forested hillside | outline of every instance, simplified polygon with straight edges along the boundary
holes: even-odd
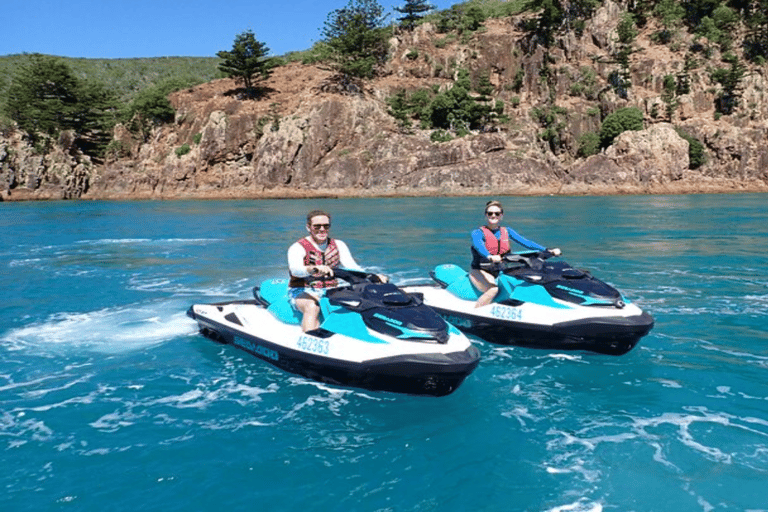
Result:
[[[168,79],[194,79],[198,84],[225,76],[217,68],[219,59],[212,55],[211,57],[177,57],[118,59],[92,59],[57,57],[69,66],[79,80],[99,82],[115,91],[118,101],[125,103],[131,102],[138,92]],[[0,104],[5,104],[9,85],[19,68],[29,64],[30,54],[13,55],[0,56]]]

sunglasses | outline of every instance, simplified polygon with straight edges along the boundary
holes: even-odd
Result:
[[[503,215],[503,212],[501,211],[487,211],[486,214],[486,216],[491,217],[499,217]]]
[[[329,230],[331,225],[328,223],[326,224],[312,224],[311,227],[312,229],[317,231],[318,230],[322,229]]]

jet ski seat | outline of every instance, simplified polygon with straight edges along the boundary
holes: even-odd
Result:
[[[466,271],[460,267],[454,264],[443,264],[437,266],[431,274],[434,280],[453,294],[462,299],[475,301],[481,294],[472,284]]]
[[[288,280],[284,279],[273,279],[264,282],[258,290],[258,298],[263,302],[268,304],[267,309],[274,317],[287,324],[300,324],[302,316],[301,313],[291,306],[288,300]]]

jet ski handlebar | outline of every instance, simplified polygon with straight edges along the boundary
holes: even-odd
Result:
[[[555,254],[547,250],[543,251],[534,251],[513,253],[509,253],[503,256],[501,262],[488,262],[480,264],[481,268],[486,270],[503,271],[523,267],[535,269],[539,269],[543,266],[543,261],[555,256]]]
[[[337,268],[333,268],[334,276],[347,282],[350,284],[356,284],[368,282],[369,283],[380,283],[382,282],[378,275],[376,274],[352,270]]]
[[[332,304],[341,305],[353,311],[359,312],[377,307],[392,307],[415,306],[422,304],[421,298],[414,294],[406,294],[394,284],[382,281],[378,274],[369,273],[344,269],[334,269],[335,276],[349,283],[350,286],[345,286],[329,289],[326,296]]]

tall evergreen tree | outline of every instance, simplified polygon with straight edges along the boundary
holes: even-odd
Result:
[[[109,144],[112,140],[113,136],[112,130],[118,121],[119,114],[117,94],[101,82],[82,82],[80,89],[79,98],[79,115],[78,132],[79,136],[78,143],[84,153],[101,157]]]
[[[537,20],[536,33],[541,43],[548,48],[554,44],[554,38],[555,34],[560,28],[564,20],[564,12],[561,4],[559,0],[542,0],[539,5],[541,9]]]
[[[383,7],[375,0],[350,0],[346,7],[331,12],[326,20],[322,33],[323,38],[330,49],[338,71],[344,74],[361,78],[369,78],[373,76],[377,65],[381,64],[386,59],[386,35],[382,29],[385,19]]]
[[[435,6],[430,4],[425,0],[406,0],[405,6],[399,7],[395,7],[394,10],[400,13],[404,14],[404,16],[398,18],[404,28],[411,30],[413,29],[418,21],[423,18],[423,13],[433,10]]]
[[[744,41],[745,53],[748,59],[761,64],[765,62],[768,57],[768,0],[752,0],[750,8],[746,10],[746,23],[748,31]]]
[[[78,91],[80,83],[65,63],[56,58],[34,54],[28,65],[21,66],[9,85],[6,106],[6,112],[17,124],[33,138],[40,134],[54,135],[63,130],[78,128]]]
[[[109,131],[115,122],[116,110],[116,102],[115,95],[103,85],[78,80],[66,63],[58,58],[34,54],[27,65],[21,66],[11,81],[8,91],[5,109],[6,113],[35,142],[42,135],[55,136],[63,131],[70,130],[74,132],[79,145],[86,153],[97,154],[105,147],[110,137]]]
[[[274,60],[267,57],[270,50],[265,44],[257,41],[253,32],[249,30],[236,36],[231,51],[218,51],[216,55],[224,61],[219,64],[219,70],[225,73],[232,78],[242,80],[247,94],[252,97],[255,93],[254,82],[260,79],[265,79],[269,77],[274,66]]]
[[[722,85],[722,89],[717,99],[717,110],[725,115],[732,114],[739,105],[742,91],[742,79],[748,69],[734,54],[728,54],[723,59],[730,63],[730,70],[719,69],[713,73],[713,78]]]

